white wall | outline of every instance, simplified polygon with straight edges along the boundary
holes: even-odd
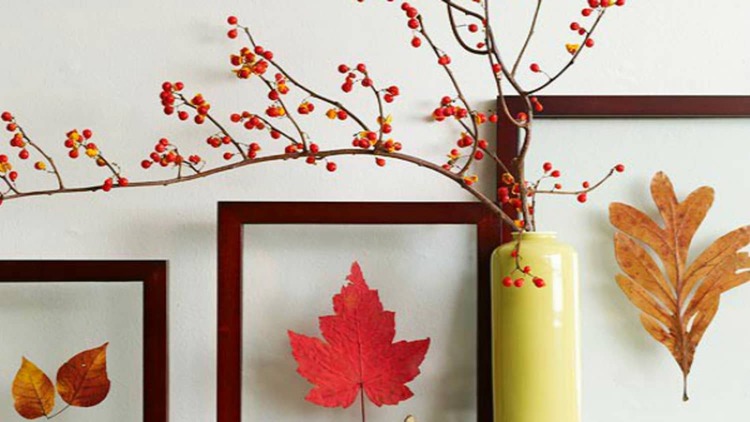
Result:
[[[157,96],[162,80],[178,79],[207,96],[220,116],[241,109],[262,110],[266,101],[258,85],[237,83],[228,72],[227,56],[241,45],[224,38],[226,14],[240,15],[289,68],[313,85],[335,95],[341,80],[334,67],[341,62],[366,61],[378,80],[400,84],[404,95],[392,109],[396,119],[396,134],[410,151],[440,160],[455,134],[423,120],[439,96],[451,92],[428,50],[415,51],[407,45],[410,36],[397,4],[374,0],[361,4],[353,0],[195,1],[178,0],[113,2],[75,0],[38,2],[5,0],[0,11],[0,108],[15,111],[30,134],[57,155],[70,182],[97,183],[105,176],[88,163],[65,160],[62,144],[66,130],[91,126],[104,153],[124,165],[132,180],[168,175],[156,169],[144,174],[137,164],[160,136],[167,136],[220,162],[221,158],[204,148],[203,140],[210,130],[180,123],[161,114]],[[217,200],[471,200],[464,192],[434,174],[394,163],[384,171],[358,159],[339,160],[340,171],[334,175],[296,163],[263,165],[172,188],[22,200],[2,205],[3,258],[163,258],[171,261],[171,414],[174,420],[213,420],[215,404],[215,212]],[[597,45],[549,93],[577,93],[750,94],[749,3],[734,1],[717,6],[704,1],[632,2],[624,9],[614,10],[597,37]],[[586,284],[584,317],[603,325],[597,329],[614,335],[621,327],[601,316],[610,300],[621,308],[630,334],[599,348],[591,323],[584,347],[588,380],[606,365],[618,364],[609,355],[638,360],[643,347],[655,348],[637,330],[635,313],[616,295],[598,295],[596,289]],[[437,2],[414,0],[432,24],[434,37],[453,55],[468,94],[484,109],[494,100],[481,59],[462,57],[444,27],[447,18]],[[577,17],[583,1],[549,2],[531,56],[550,69],[565,59],[564,43],[572,39],[567,24]],[[652,368],[632,365],[622,367],[623,383],[649,384],[658,399],[673,399],[671,378],[657,377]],[[531,5],[496,5],[513,9],[502,13],[496,27],[513,51],[518,45]],[[588,382],[584,411],[589,422],[611,415],[606,406],[623,393],[616,383],[598,390]],[[328,120],[310,118],[309,131],[331,145],[346,145],[351,129],[334,129]],[[633,173],[625,191],[611,190],[620,199],[635,201],[653,168],[644,165],[643,173]],[[689,169],[686,149],[677,149],[675,159],[662,158],[678,169]],[[726,339],[718,350],[732,350],[734,338],[717,330],[705,341]],[[371,112],[370,98],[354,94],[351,99],[356,110]],[[664,416],[645,407],[631,418],[650,422]],[[711,171],[736,181],[743,176],[715,165]],[[697,182],[716,182],[707,178],[677,181],[683,190]],[[721,198],[741,208],[741,195],[726,195]],[[732,162],[745,157],[743,148],[725,155]],[[718,416],[722,398],[713,398],[712,410]],[[21,183],[40,176],[24,170]],[[564,225],[551,220],[546,227],[562,230]],[[588,237],[566,232],[574,243]],[[745,415],[738,409],[726,420],[736,420]],[[603,198],[588,210],[604,209]],[[609,236],[608,227],[600,225],[601,236]],[[708,353],[697,358],[697,365],[709,359]],[[742,409],[735,396],[729,407]],[[576,204],[564,209],[577,213]]]

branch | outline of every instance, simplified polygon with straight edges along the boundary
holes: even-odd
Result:
[[[440,174],[457,183],[486,205],[490,206],[497,215],[506,223],[512,225],[514,221],[502,211],[494,202],[472,187],[465,184],[461,177],[444,169],[439,165],[411,155],[396,153],[389,153],[368,149],[361,149],[348,148],[344,149],[335,149],[323,151],[313,154],[317,160],[335,156],[355,156],[359,155],[384,157],[411,163]],[[123,189],[172,185],[186,182],[222,173],[246,166],[268,162],[293,160],[305,157],[309,154],[299,152],[295,153],[270,155],[253,159],[246,159],[191,175],[160,180],[132,182],[125,186],[114,185],[112,189]],[[73,188],[42,190],[25,192],[4,196],[5,201],[27,197],[46,196],[87,192],[94,192],[102,190],[101,185],[93,185]]]
[[[455,9],[465,14],[465,15],[473,17],[480,20],[484,20],[484,16],[476,12],[470,10],[464,7],[457,4],[450,0],[440,0],[448,6],[449,10]]]
[[[512,70],[511,75],[515,76],[519,65],[520,64],[525,53],[535,32],[535,30],[538,20],[543,1],[544,0],[537,0],[537,4],[527,37],[521,50],[515,62]]]
[[[480,49],[472,47],[465,42],[459,33],[456,25],[452,7],[448,4],[447,8],[450,24],[454,37],[464,50],[474,54],[481,55],[490,55],[489,47],[485,41],[485,49]]]
[[[528,91],[527,94],[531,95],[547,87],[563,75],[575,62],[578,57],[584,49],[587,41],[591,38],[591,36],[601,21],[607,9],[603,8],[599,10],[597,18],[591,28],[587,33],[583,41],[577,51],[572,56],[570,61],[559,71],[546,82],[538,87]]]
[[[617,167],[613,167],[602,179],[595,184],[587,188],[579,190],[572,191],[554,190],[535,190],[533,194],[540,194],[563,195],[576,195],[585,194],[595,190],[604,184],[607,180],[613,176],[615,172],[618,172]]]
[[[272,65],[290,82],[305,92],[312,97],[325,102],[339,109],[343,110],[358,123],[361,128],[366,131],[370,131],[369,127],[354,113],[341,103],[324,96],[313,91],[295,79],[274,60],[266,58],[267,61]],[[238,26],[238,27],[243,29],[253,47],[257,47],[257,46],[248,27]]]

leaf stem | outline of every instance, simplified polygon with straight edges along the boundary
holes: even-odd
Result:
[[[365,403],[364,390],[364,386],[362,383],[360,386],[360,394],[361,408],[362,422],[366,422]]]
[[[65,406],[65,407],[49,416],[45,415],[46,419],[49,420],[54,418],[58,416],[70,408],[70,404],[69,404]]]

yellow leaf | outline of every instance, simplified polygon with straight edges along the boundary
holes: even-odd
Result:
[[[39,369],[36,365],[24,357],[20,368],[15,377],[12,388],[15,409],[21,416],[27,419],[34,419],[50,415],[55,405],[55,390],[51,381],[44,372]]]

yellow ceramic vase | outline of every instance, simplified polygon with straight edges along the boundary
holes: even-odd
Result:
[[[523,287],[504,287],[501,280],[512,273],[516,265],[510,254],[515,247],[515,242],[506,243],[494,252],[492,261],[494,422],[580,422],[579,339],[577,253],[569,246],[559,242],[554,233],[523,233],[521,248],[522,266],[531,266],[534,275],[544,279],[547,287],[537,288],[527,276]],[[514,280],[520,277],[517,271],[513,276]]]

